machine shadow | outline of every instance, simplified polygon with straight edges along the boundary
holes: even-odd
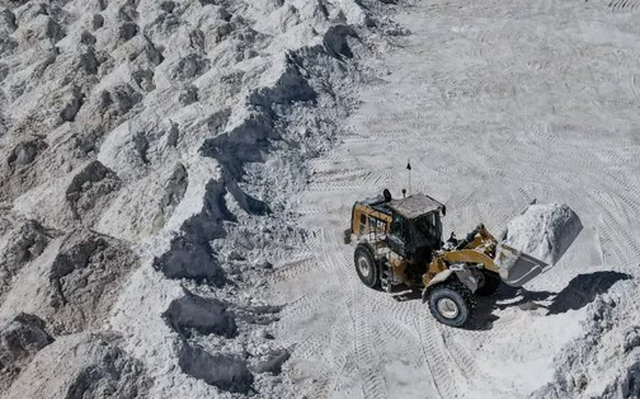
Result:
[[[500,318],[492,312],[495,310],[501,310],[512,307],[517,306],[524,310],[530,310],[540,308],[544,308],[548,310],[547,316],[564,313],[570,310],[577,310],[582,308],[595,300],[597,296],[606,292],[618,281],[628,280],[633,278],[628,274],[612,271],[599,271],[592,273],[579,275],[573,278],[565,288],[558,293],[546,291],[529,291],[523,288],[517,288],[502,284],[496,293],[488,297],[479,298],[474,324],[469,328],[473,330],[487,330],[492,328],[494,322]],[[550,305],[544,305],[536,302],[550,300]]]

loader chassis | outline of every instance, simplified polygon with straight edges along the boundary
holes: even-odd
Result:
[[[460,327],[469,323],[475,307],[475,295],[489,295],[495,291],[500,283],[499,271],[493,260],[496,249],[496,239],[481,224],[464,239],[459,241],[452,236],[446,244],[442,242],[442,227],[441,218],[446,212],[445,206],[432,198],[420,193],[403,199],[394,200],[388,195],[354,203],[350,227],[345,233],[345,241],[350,242],[354,238],[357,243],[354,255],[356,272],[363,283],[369,287],[390,291],[393,286],[404,285],[410,288],[423,290],[423,300],[428,303],[433,315],[444,324]]]

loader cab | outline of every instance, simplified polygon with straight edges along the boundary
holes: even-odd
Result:
[[[443,204],[424,194],[418,193],[408,197],[399,199],[391,199],[389,195],[381,196],[358,202],[354,206],[352,213],[352,224],[350,232],[359,237],[370,235],[369,241],[376,240],[383,236],[386,244],[389,248],[403,258],[421,261],[430,258],[431,253],[442,246],[442,229],[441,216],[445,215],[446,209]]]
[[[390,233],[387,237],[387,241],[389,248],[404,258],[418,260],[427,260],[430,256],[432,252],[438,249],[442,246],[442,234],[441,211],[437,209],[412,218],[407,218],[405,215],[394,210],[392,216],[392,220]]]

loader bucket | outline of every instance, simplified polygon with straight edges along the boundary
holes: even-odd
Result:
[[[577,214],[568,205],[552,204],[533,204],[521,215],[513,219],[507,226],[506,236],[502,242],[512,247],[531,255],[540,260],[551,265],[557,264],[565,253],[571,246],[583,228],[582,224]]]
[[[505,244],[501,244],[497,247],[495,262],[499,269],[500,276],[506,284],[515,287],[519,287],[525,284],[543,272],[549,265],[546,263]]]

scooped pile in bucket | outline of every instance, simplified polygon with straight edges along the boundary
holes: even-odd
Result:
[[[496,255],[496,261],[499,266],[501,276],[506,283],[513,286],[521,286],[529,281],[549,267],[557,263],[572,244],[582,229],[582,225],[576,213],[567,205],[553,203],[531,205],[525,212],[511,221],[508,225]]]
[[[525,253],[550,265],[557,263],[571,245],[581,231],[583,226],[578,216],[568,205],[555,203],[549,204],[533,204],[521,215],[513,219],[509,222],[503,243]]]

